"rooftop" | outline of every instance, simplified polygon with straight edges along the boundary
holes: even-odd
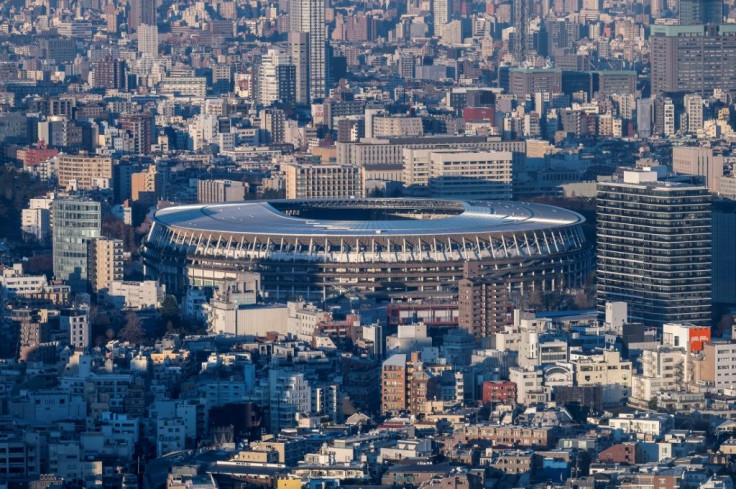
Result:
[[[387,235],[391,236],[454,235],[465,233],[493,233],[534,231],[581,224],[585,219],[575,212],[547,205],[500,201],[472,201],[405,199],[329,199],[325,200],[290,200],[211,204],[202,204],[173,207],[160,210],[153,216],[156,222],[169,227],[200,232],[242,233],[251,235],[288,236],[368,236]]]

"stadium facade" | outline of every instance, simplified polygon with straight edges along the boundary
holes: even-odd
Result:
[[[227,280],[235,280],[237,272],[258,272],[261,276],[261,289],[270,299],[283,300],[290,298],[320,299],[349,291],[396,298],[427,297],[451,297],[457,293],[457,281],[462,279],[466,262],[475,262],[473,269],[482,276],[503,277],[511,291],[552,290],[581,287],[592,267],[593,253],[582,232],[583,217],[574,212],[546,205],[514,202],[407,199],[346,199],[342,200],[293,200],[191,205],[162,209],[155,213],[152,227],[144,244],[143,255],[147,275],[162,281],[170,292],[181,294],[189,286],[215,286]]]

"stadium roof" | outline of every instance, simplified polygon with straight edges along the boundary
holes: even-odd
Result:
[[[290,200],[187,205],[162,209],[155,213],[154,220],[167,227],[197,232],[262,235],[303,236],[429,236],[481,233],[523,232],[570,226],[584,222],[584,218],[575,212],[547,205],[500,201],[483,201],[471,202],[451,200],[409,199],[344,199],[340,200]]]

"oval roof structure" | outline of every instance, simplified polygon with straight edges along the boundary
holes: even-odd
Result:
[[[161,209],[154,214],[154,221],[170,228],[199,232],[258,235],[363,237],[368,236],[413,236],[524,232],[577,225],[586,221],[582,216],[572,211],[548,205],[505,201],[473,201],[418,199],[326,199],[322,200],[284,200],[186,205]]]

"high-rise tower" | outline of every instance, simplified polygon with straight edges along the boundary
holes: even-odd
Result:
[[[599,182],[597,202],[597,288],[598,310],[602,313],[607,302],[628,302],[630,321],[661,327],[665,323],[689,323],[697,325],[709,325],[711,321],[711,207],[709,191],[705,186],[659,181],[655,172],[625,171],[623,181]]]
[[[680,0],[679,5],[679,15],[680,25],[722,24],[723,14],[723,0]]]
[[[290,32],[307,34],[308,42],[307,46],[308,56],[308,79],[309,101],[326,97],[327,93],[328,64],[327,55],[327,45],[325,15],[325,0],[291,0],[289,12],[290,18]],[[298,66],[303,65],[303,61],[294,59],[293,63]],[[292,55],[295,53],[292,48]]]

